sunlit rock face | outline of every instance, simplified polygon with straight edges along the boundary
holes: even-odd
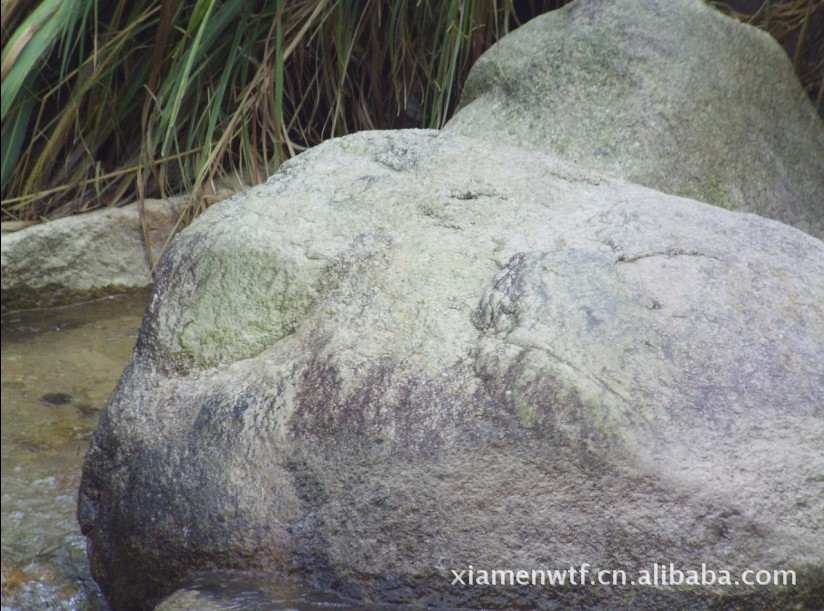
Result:
[[[214,568],[264,569],[301,574],[363,600],[471,606],[618,605],[807,604],[822,582],[824,519],[824,244],[808,234],[771,220],[665,194],[565,164],[541,153],[435,131],[365,132],[328,142],[288,162],[269,182],[210,209],[176,239],[163,260],[134,355],[100,422],[86,460],[78,510],[96,578],[115,607],[149,607],[193,571]],[[796,588],[716,586],[489,586],[454,583],[454,571],[593,567],[640,575],[658,561],[689,569],[797,571]]]
[[[176,238],[162,260],[135,352],[100,421],[86,459],[78,509],[95,576],[115,608],[149,608],[194,572],[213,569],[263,570],[303,576],[364,601],[489,608],[609,608],[816,607],[824,584],[824,253],[824,225],[824,130],[775,43],[695,2],[579,1],[522,27],[485,55],[471,74],[460,110],[444,131],[365,132],[325,143],[289,161],[267,182],[208,210]],[[508,575],[571,568],[578,572],[564,586],[506,581]],[[752,586],[750,570],[791,577],[796,586]],[[626,585],[593,584],[602,570],[625,575]]]
[[[602,172],[666,192],[779,220],[824,239],[824,125],[802,88],[789,59],[778,43],[764,32],[727,17],[699,0],[579,0],[532,20],[497,43],[474,65],[464,89],[459,110],[445,130],[545,152]]]

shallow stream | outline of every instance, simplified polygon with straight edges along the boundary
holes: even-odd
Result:
[[[2,610],[29,611],[42,609],[101,610],[109,609],[90,574],[84,541],[75,517],[76,501],[83,458],[96,422],[130,355],[148,295],[103,300],[79,306],[42,311],[6,314],[2,319]],[[329,593],[313,590],[276,577],[223,574],[217,573],[199,577],[161,606],[165,609],[350,609],[354,606]]]
[[[105,603],[89,573],[84,541],[75,518],[76,499],[83,457],[99,415],[132,350],[146,300],[146,295],[104,300],[69,308],[6,314],[2,319],[2,609],[106,609]]]

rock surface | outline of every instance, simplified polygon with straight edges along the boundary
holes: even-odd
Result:
[[[120,208],[110,208],[30,226],[14,233],[2,233],[2,311],[28,308],[46,307],[73,303],[119,292],[151,287],[152,281],[137,204],[133,204]],[[146,200],[144,214],[151,252],[158,256],[177,221],[182,199]]]
[[[85,461],[78,516],[88,540],[93,573],[114,607],[150,607],[193,571],[218,568],[290,571],[364,600],[494,607],[567,605],[645,608],[811,604],[824,582],[824,243],[778,222],[661,193],[566,165],[548,156],[477,139],[428,131],[366,132],[326,143],[289,161],[269,182],[210,209],[177,238],[163,259],[134,355],[105,410]],[[798,587],[478,587],[452,585],[452,570],[591,568],[624,570],[632,579],[655,562],[691,569],[797,570]]]
[[[461,107],[445,130],[543,151],[612,176],[624,178],[658,190],[776,219],[824,239],[824,125],[804,92],[783,49],[766,33],[727,17],[698,0],[593,0],[574,2],[531,21],[498,42],[473,67],[462,95]]]

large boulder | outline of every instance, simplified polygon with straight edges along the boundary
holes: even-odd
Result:
[[[824,125],[803,90],[786,55],[776,41],[762,31],[725,16],[699,0],[592,0],[575,2],[537,18],[502,39],[473,66],[463,92],[460,109],[446,127],[448,131],[547,152],[573,162],[665,192],[776,219],[824,239]]]
[[[173,198],[166,200],[145,200],[142,214],[137,203],[118,208],[109,208],[32,225],[13,232],[4,231],[0,242],[2,250],[2,311],[26,308],[41,308],[78,302],[116,293],[150,288],[152,278],[149,256],[158,256],[175,229],[183,206],[183,198]]]
[[[604,606],[640,608],[812,604],[824,584],[824,244],[806,233],[755,215],[729,211],[574,168],[545,155],[482,140],[429,131],[368,132],[328,142],[286,163],[270,181],[211,209],[177,237],[159,266],[156,284],[133,357],[103,414],[85,461],[78,516],[88,541],[93,573],[115,608],[148,608],[189,574],[206,569],[260,569],[301,574],[363,600],[475,606]],[[730,571],[732,585],[484,586],[480,570],[613,569],[641,582],[654,563],[684,571]],[[745,571],[795,571],[797,586],[779,587],[735,585]]]

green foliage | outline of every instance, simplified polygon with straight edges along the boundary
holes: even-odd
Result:
[[[193,214],[219,189],[221,177],[234,176],[241,183],[259,182],[272,173],[283,160],[327,138],[365,129],[400,127],[440,127],[452,111],[469,67],[488,46],[521,21],[511,0],[393,0],[292,0],[285,2],[258,0],[140,0],[128,2],[40,0],[27,17],[21,0],[4,5],[2,116],[3,142],[2,186],[4,218],[28,219],[51,218],[119,201],[179,192],[194,194]],[[545,2],[526,17],[564,2]]]
[[[570,0],[181,0],[113,0],[9,0],[3,2],[2,103],[2,215],[5,220],[53,218],[125,200],[184,192],[193,195],[190,216],[200,211],[230,178],[230,188],[265,180],[283,160],[328,138],[364,129],[441,126],[454,110],[467,72],[478,56],[507,31],[537,14],[561,6]],[[823,13],[820,0],[766,1],[751,19],[777,35],[798,41],[794,60],[814,99],[824,94],[824,60],[804,61],[823,44],[810,28]]]

